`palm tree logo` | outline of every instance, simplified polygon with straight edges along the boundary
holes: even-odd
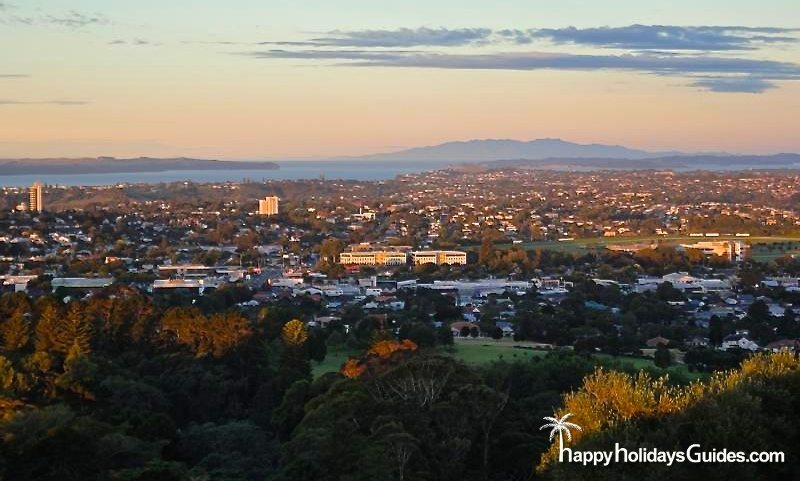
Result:
[[[557,432],[559,439],[559,456],[560,458],[564,448],[563,443],[563,437],[566,432],[567,440],[571,442],[572,440],[570,429],[575,429],[582,432],[582,428],[578,425],[567,421],[568,418],[572,416],[572,413],[567,413],[559,419],[554,417],[544,417],[543,419],[548,422],[539,428],[540,430],[547,429],[551,429],[549,437],[549,440],[552,441]]]

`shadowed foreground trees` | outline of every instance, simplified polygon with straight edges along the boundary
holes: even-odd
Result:
[[[787,459],[781,463],[677,463],[671,466],[657,463],[614,463],[602,469],[557,461],[557,448],[553,447],[543,456],[540,469],[547,480],[616,480],[626,478],[647,480],[695,480],[716,479],[739,480],[768,479],[790,479],[795,477],[799,461],[796,448],[800,443],[800,426],[796,414],[800,408],[800,361],[791,352],[755,356],[744,361],[740,368],[726,373],[718,373],[706,382],[698,382],[685,386],[671,386],[665,378],[654,379],[644,374],[633,376],[615,372],[599,371],[586,378],[581,389],[564,397],[564,406],[557,414],[572,413],[572,420],[583,428],[583,432],[573,432],[575,442],[570,447],[576,450],[613,451],[616,443],[629,450],[657,448],[666,451],[684,451],[693,444],[699,444],[697,451],[772,452],[782,451]]]
[[[623,437],[637,443],[670,446],[696,436],[713,446],[781,446],[787,450],[798,443],[795,413],[800,410],[794,357],[746,360],[741,370],[700,386],[607,370],[591,375],[596,361],[574,353],[556,352],[521,362],[499,362],[486,366],[469,366],[408,339],[396,341],[388,330],[369,330],[372,341],[363,356],[346,361],[341,371],[312,379],[310,359],[324,357],[325,331],[309,329],[289,302],[254,311],[202,310],[191,307],[164,309],[136,291],[112,289],[66,305],[48,297],[31,304],[22,296],[0,296],[0,479],[138,481],[386,480],[535,480],[535,464],[551,446],[538,426],[562,404],[587,431],[579,443],[605,443]],[[751,466],[728,475],[734,479],[758,479],[764,473],[790,479],[798,460],[791,456],[785,466],[762,472]],[[698,479],[693,473],[656,468],[636,473],[637,479]],[[552,465],[541,474],[556,479],[580,479],[588,475]],[[421,341],[431,338],[429,332],[413,336]],[[709,469],[696,471],[714,479]]]

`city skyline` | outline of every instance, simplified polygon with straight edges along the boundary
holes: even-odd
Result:
[[[228,159],[281,159],[368,154],[475,138],[561,138],[580,143],[622,144],[637,149],[763,153],[800,151],[800,141],[794,133],[792,113],[800,106],[800,25],[790,24],[799,8],[790,1],[741,2],[673,2],[667,7],[620,0],[601,4],[576,1],[554,6],[544,2],[510,1],[499,10],[486,3],[410,2],[388,8],[360,1],[296,5],[245,0],[197,5],[182,0],[171,3],[75,1],[28,2],[0,1],[0,41],[13,46],[0,72],[0,157],[187,156]]]

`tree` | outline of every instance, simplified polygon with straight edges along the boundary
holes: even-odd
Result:
[[[281,332],[281,336],[284,343],[288,346],[295,347],[302,347],[308,339],[308,332],[304,323],[300,320],[294,319],[284,325]]]
[[[669,349],[663,344],[659,344],[656,349],[654,356],[654,362],[656,366],[661,368],[665,368],[669,367],[672,363],[672,355]]]
[[[709,321],[709,339],[710,343],[714,346],[719,346],[722,342],[724,335],[722,321],[717,315],[712,315]]]
[[[488,235],[489,234],[484,234],[481,243],[479,253],[479,263],[487,266],[494,256],[494,251],[493,238]]]
[[[51,303],[47,303],[42,310],[35,328],[35,347],[36,351],[47,352],[55,348],[56,340],[56,327],[58,323],[60,315],[56,307]]]
[[[0,332],[3,342],[3,346],[6,351],[12,352],[22,350],[28,344],[30,337],[30,322],[21,311],[14,311],[8,319],[2,324]]]
[[[437,330],[437,341],[439,345],[445,346],[449,346],[454,344],[454,338],[452,330],[448,325],[444,324]]]
[[[391,420],[391,418],[381,417],[376,420],[372,429],[373,433],[373,438],[376,444],[382,447],[394,462],[398,481],[405,481],[406,477],[406,468],[413,455],[418,449],[418,440],[404,429],[401,423]]]
[[[324,240],[320,246],[320,256],[322,260],[328,264],[336,264],[339,256],[345,250],[345,243],[340,240],[331,237]]]
[[[66,315],[58,320],[55,330],[54,348],[57,352],[79,356],[90,354],[91,348],[92,328],[91,323],[79,302],[74,302],[69,305]]]

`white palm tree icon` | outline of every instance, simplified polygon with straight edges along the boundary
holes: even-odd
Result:
[[[554,417],[544,417],[543,419],[549,422],[540,427],[540,430],[547,429],[551,429],[549,438],[551,442],[557,432],[558,433],[559,439],[559,453],[563,452],[563,436],[565,432],[569,442],[572,440],[570,429],[575,429],[582,432],[582,428],[576,424],[565,421],[573,415],[571,413],[567,413],[559,419]]]

